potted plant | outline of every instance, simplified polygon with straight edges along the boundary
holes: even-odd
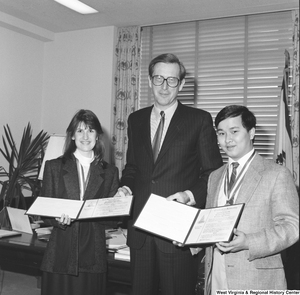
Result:
[[[0,183],[2,186],[0,193],[0,207],[3,216],[3,212],[7,206],[24,209],[27,209],[23,190],[28,190],[32,192],[32,196],[36,197],[39,192],[40,182],[38,179],[38,175],[44,154],[44,151],[49,138],[48,134],[42,130],[36,137],[32,139],[32,129],[30,123],[28,123],[27,127],[24,128],[23,134],[19,149],[18,149],[16,145],[10,129],[8,125],[4,126],[5,138],[3,135],[2,137],[4,149],[0,148],[1,153],[7,162],[8,166],[7,170],[2,166],[0,164]]]

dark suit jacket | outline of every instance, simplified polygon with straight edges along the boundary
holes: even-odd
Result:
[[[204,208],[207,191],[207,181],[209,173],[213,170],[221,166],[222,162],[211,117],[209,113],[202,110],[185,106],[179,103],[171,121],[157,160],[154,165],[151,143],[150,126],[150,115],[153,107],[145,108],[135,112],[130,115],[128,121],[128,140],[127,163],[122,174],[121,185],[125,185],[131,188],[135,197],[134,201],[132,218],[129,222],[128,227],[128,245],[133,248],[141,248],[146,238],[146,233],[136,229],[132,228],[132,224],[138,216],[151,193],[166,197],[177,192],[188,190],[192,192],[199,208]],[[167,253],[174,253],[175,249],[171,242],[157,237],[156,241],[161,250]]]
[[[41,269],[44,271],[64,274],[75,275],[79,272],[106,272],[106,253],[105,230],[105,221],[97,219],[72,222],[70,226],[59,226],[54,218],[44,220],[49,225],[54,226],[43,260]],[[42,196],[56,198],[75,199],[79,200],[80,192],[78,177],[75,158],[64,160],[60,158],[46,162],[43,180],[43,189]],[[116,192],[119,185],[118,180],[118,169],[114,166],[104,163],[94,161],[90,167],[90,176],[84,197],[84,199],[94,199],[106,197],[113,197]],[[80,252],[80,239],[88,242],[84,247],[85,251]],[[79,258],[81,262],[79,266]]]

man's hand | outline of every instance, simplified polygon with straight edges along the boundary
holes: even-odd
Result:
[[[127,196],[132,195],[132,193],[130,189],[128,187],[124,186],[122,187],[120,187],[117,192],[114,196],[115,197],[123,197]]]
[[[189,247],[190,249],[190,251],[192,255],[196,255],[202,250],[203,250],[202,248],[198,247]],[[172,244],[178,247],[184,247],[184,245],[183,244],[176,241],[171,242],[174,243]]]
[[[171,242],[174,243],[172,244],[179,247],[183,247],[183,244],[176,241]]]
[[[233,253],[238,252],[244,250],[248,250],[249,248],[248,244],[247,237],[244,232],[239,231],[236,229],[234,229],[234,237],[232,241],[230,242],[222,242],[216,243],[217,248],[222,252],[225,253],[229,253],[229,252]]]
[[[186,204],[187,203],[191,200],[190,199],[187,193],[185,192],[178,192],[166,198],[167,200],[171,201],[175,201]]]

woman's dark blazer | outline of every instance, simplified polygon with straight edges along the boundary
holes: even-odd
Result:
[[[70,226],[60,226],[53,217],[52,219],[45,219],[46,224],[54,226],[52,233],[45,252],[41,268],[42,271],[64,274],[75,275],[79,272],[86,272],[97,273],[106,271],[106,253],[105,230],[105,220],[97,219],[72,222]],[[66,159],[60,158],[52,160],[46,162],[43,179],[43,183],[42,196],[47,197],[71,199],[79,200],[80,196],[79,184],[75,158],[72,154],[72,159]],[[95,161],[90,165],[90,176],[84,197],[84,199],[94,199],[108,197],[113,197],[117,190],[119,185],[118,178],[118,168],[105,162]],[[90,250],[83,253],[79,253],[79,230],[81,235],[86,234],[84,240],[89,241],[88,246]],[[80,267],[79,264],[79,256],[80,258]],[[85,266],[83,262],[87,262]]]

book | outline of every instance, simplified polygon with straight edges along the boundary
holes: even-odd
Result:
[[[50,227],[44,227],[35,229],[35,233],[36,231],[37,236],[50,235],[52,232],[53,228],[52,226]]]
[[[25,215],[26,211],[27,210],[9,207],[6,207],[6,208],[9,218],[11,225],[11,227],[13,231],[22,232],[30,234],[33,234],[32,227],[30,223],[29,216]]]
[[[23,233],[33,234],[29,218],[29,216],[25,215],[26,210],[10,207],[7,206],[2,209],[6,211],[5,212],[8,224],[6,228],[5,226],[0,232],[0,238],[4,237],[20,235]]]
[[[117,260],[130,261],[130,249],[127,245],[127,247],[117,250],[114,255],[114,258]]]
[[[114,252],[120,249],[125,248],[128,246],[126,245],[127,239],[127,231],[128,230],[119,228],[117,229],[109,229],[105,231],[106,233],[106,247],[110,252],[110,250]]]
[[[237,204],[226,206],[204,209],[200,209],[174,201],[170,201],[163,197],[153,194],[151,194],[133,226],[138,228],[173,241],[176,241],[184,245],[208,244],[223,241],[230,241],[233,235],[233,230],[237,225],[243,209],[244,204]]]
[[[68,215],[71,219],[75,220],[80,219],[101,218],[106,217],[125,216],[130,214],[133,196],[131,194],[130,196],[118,197],[96,199],[84,200],[85,201],[77,200],[65,199],[42,197],[37,197],[36,199],[30,207],[26,212],[27,215],[33,215],[49,217],[54,217],[59,218],[63,214]]]
[[[21,233],[20,232],[8,230],[0,229],[0,238],[3,238],[8,237],[21,235]]]

